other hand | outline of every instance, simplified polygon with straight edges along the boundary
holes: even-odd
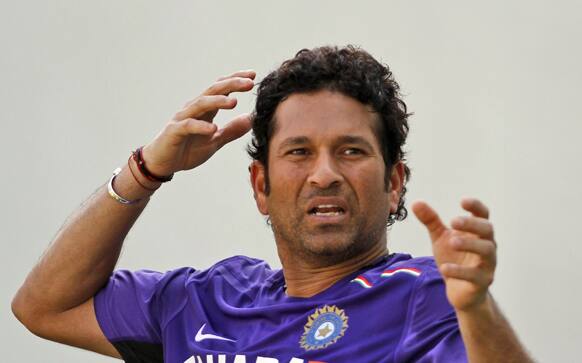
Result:
[[[210,158],[215,152],[227,143],[239,138],[251,129],[250,114],[243,114],[236,117],[220,129],[212,122],[219,109],[233,109],[237,103],[237,99],[229,96],[232,92],[245,92],[251,90],[254,86],[255,71],[238,71],[230,76],[220,78],[199,96],[187,102],[181,111],[177,112],[150,144],[146,145],[143,150],[143,158],[148,169],[153,173],[160,176],[170,175],[178,171],[191,169],[200,165]]]
[[[486,302],[489,287],[493,281],[496,264],[496,245],[493,227],[489,220],[489,210],[479,199],[464,198],[461,203],[462,208],[470,212],[472,216],[460,216],[453,219],[450,228],[442,223],[437,213],[426,202],[418,201],[412,205],[412,209],[417,218],[427,227],[432,242],[433,252],[437,266],[445,281],[447,297],[455,309],[462,311],[468,311]]]

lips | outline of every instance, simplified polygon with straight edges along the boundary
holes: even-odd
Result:
[[[348,217],[349,211],[346,203],[343,199],[336,197],[317,197],[310,200],[306,211],[308,215],[308,219],[314,223],[318,224],[322,223],[327,224],[334,224],[343,223]]]
[[[322,215],[337,215],[345,213],[344,209],[336,205],[329,204],[327,205],[319,205],[309,210],[309,214]]]
[[[334,197],[318,197],[311,199],[307,207],[307,214],[344,214],[348,211],[347,204],[342,198]]]

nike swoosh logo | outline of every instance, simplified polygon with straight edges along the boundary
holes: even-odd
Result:
[[[218,340],[228,341],[232,342],[236,342],[236,340],[234,340],[219,336],[212,334],[204,334],[203,331],[206,325],[206,323],[200,327],[195,337],[195,341],[198,342],[209,339]]]

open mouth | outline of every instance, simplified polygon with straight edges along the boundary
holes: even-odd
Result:
[[[345,214],[345,210],[343,208],[336,205],[327,204],[325,205],[319,205],[310,209],[309,212],[310,215],[323,216],[337,216]]]

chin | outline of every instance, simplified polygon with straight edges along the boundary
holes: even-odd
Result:
[[[313,238],[303,242],[303,251],[310,257],[314,258],[321,262],[328,264],[333,264],[351,259],[366,250],[367,246],[364,246],[360,243],[355,242],[354,239],[344,236],[334,238],[330,236],[325,236],[325,238]]]

